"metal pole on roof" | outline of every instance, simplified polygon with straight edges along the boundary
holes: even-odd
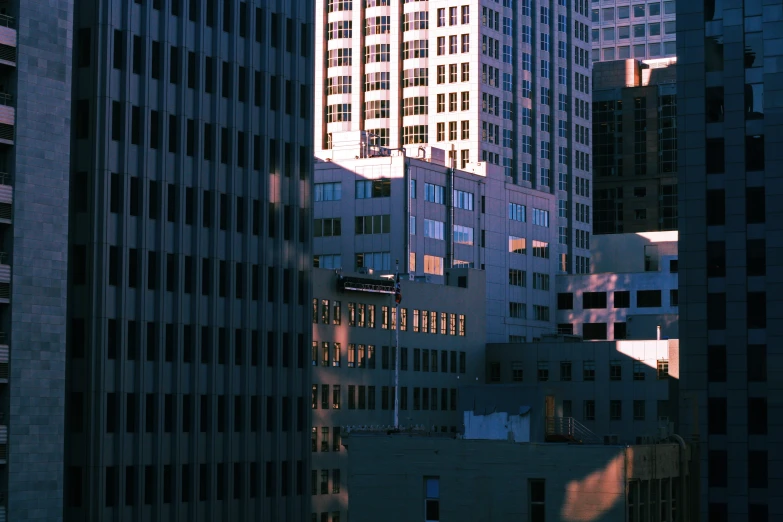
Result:
[[[400,285],[399,278],[399,266],[397,260],[395,271],[395,312],[396,316],[395,329],[395,355],[394,398],[394,428],[399,430],[399,396],[400,394],[399,387],[400,357],[399,334],[401,319],[399,312],[399,303],[400,299],[398,299]]]

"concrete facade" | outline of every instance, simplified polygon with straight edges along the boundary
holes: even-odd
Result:
[[[783,31],[783,12],[776,2],[677,2],[678,37],[678,97],[685,110],[678,113],[680,191],[680,325],[682,377],[681,420],[684,432],[700,443],[701,467],[700,513],[703,521],[774,521],[783,519],[783,497],[779,494],[783,478],[783,384],[779,378],[783,356],[783,286],[783,212],[777,198],[783,194],[782,150],[783,104],[779,95],[782,86],[778,64],[783,54],[777,43]]]
[[[469,440],[411,435],[378,435],[351,433],[344,441],[349,464],[348,485],[353,493],[351,519],[384,522],[403,520],[431,520],[504,522],[510,520],[528,520],[532,522],[586,520],[599,522],[625,522],[629,520],[675,520],[687,522],[692,519],[682,513],[689,496],[684,490],[689,477],[689,449],[674,443],[632,446],[516,443],[492,440]]]
[[[593,273],[586,275],[557,275],[556,282],[558,295],[557,320],[559,333],[582,336],[586,340],[615,339],[656,339],[660,335],[662,339],[678,338],[679,299],[678,280],[678,232],[649,232],[634,234],[615,234],[594,236],[592,246]]]
[[[488,344],[486,356],[486,382],[492,385],[483,393],[490,393],[492,386],[502,386],[496,394],[507,393],[515,397],[518,404],[532,407],[531,426],[531,441],[543,441],[548,428],[546,418],[565,419],[572,418],[589,430],[582,439],[588,442],[616,441],[620,443],[637,444],[649,437],[658,440],[662,427],[672,433],[675,410],[669,398],[676,395],[678,372],[676,356],[678,341],[645,341],[585,342],[562,340],[558,342],[542,342],[518,344]]]
[[[58,2],[14,1],[3,3],[0,18],[0,74],[2,87],[0,119],[0,239],[2,253],[0,259],[0,410],[0,519],[62,521],[64,484],[63,473],[66,393],[65,388],[69,172],[73,38],[73,1],[63,0]]]
[[[332,151],[342,132],[363,130],[372,135],[374,144],[395,149],[405,146],[409,156],[416,156],[420,146],[427,145],[446,150],[446,166],[466,170],[469,164],[487,163],[499,167],[512,183],[557,196],[559,213],[555,225],[562,230],[562,251],[568,271],[573,272],[588,252],[574,242],[578,232],[590,231],[590,198],[577,189],[592,180],[590,154],[590,110],[589,7],[587,1],[565,3],[539,0],[520,0],[519,4],[482,0],[411,2],[316,0],[316,11],[321,22],[316,25],[316,91],[326,98],[315,108],[315,157],[335,159]]]
[[[595,0],[591,3],[592,37],[592,58],[594,62],[624,59],[655,59],[676,56],[676,0],[645,0],[639,1],[621,0]]]
[[[449,267],[468,266],[486,271],[486,332],[488,341],[531,340],[554,330],[554,279],[558,269],[558,246],[555,199],[553,195],[510,183],[498,167],[484,163],[477,165],[469,164],[466,170],[451,170],[437,161],[442,151],[426,149],[427,157],[411,158],[390,150],[373,158],[354,141],[351,147],[333,149],[336,159],[316,162],[314,216],[316,225],[313,249],[315,266],[353,270],[372,268],[377,273],[393,273],[396,261],[400,261],[400,272],[425,280],[442,283]],[[370,197],[360,191],[371,184],[379,191]],[[325,233],[322,226],[332,226],[331,236]]]
[[[629,59],[594,64],[593,87],[594,216],[593,231],[594,235],[605,234],[673,230],[677,230],[677,135],[676,58],[644,61]]]
[[[305,360],[312,333],[310,318],[313,42],[313,8],[310,2],[171,1],[78,1],[73,19],[79,43],[74,72],[74,129],[71,142],[73,187],[70,223],[69,343],[68,355],[65,519],[69,521],[148,520],[187,521],[248,520],[309,521],[309,372]]]
[[[352,426],[394,426],[396,332],[394,294],[339,289],[337,275],[333,270],[313,269],[313,337],[310,361],[312,369],[312,513],[333,522],[347,519],[351,500],[347,483],[349,468],[340,435]],[[408,281],[401,281],[402,298],[400,310],[404,328],[399,331],[400,361],[399,383],[400,389],[399,423],[403,426],[419,425],[438,433],[456,433],[462,426],[462,416],[457,406],[458,388],[468,382],[483,379],[485,337],[483,301],[486,272],[472,269],[449,269],[449,284],[430,284]],[[369,284],[382,282],[377,277],[343,272],[343,276]],[[432,330],[432,313],[436,321]]]

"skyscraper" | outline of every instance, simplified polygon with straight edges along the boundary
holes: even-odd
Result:
[[[309,373],[304,358],[312,336],[309,312],[310,186],[312,167],[312,5],[305,1],[280,2],[224,0],[94,0],[77,3],[74,16],[77,59],[74,65],[70,224],[69,339],[67,367],[66,520],[255,520],[302,521],[309,518]]]
[[[412,2],[392,2],[388,0],[316,0],[316,11],[323,22],[316,24],[316,70],[315,91],[326,98],[315,110],[315,156],[329,158],[336,133],[362,130],[374,135],[375,145],[391,148],[407,147],[409,155],[416,155],[420,146],[430,145],[447,151],[447,166],[464,169],[471,163],[487,162],[502,167],[509,182],[557,196],[559,217],[554,221],[562,239],[553,256],[565,273],[589,270],[589,250],[575,240],[590,229],[590,198],[580,189],[590,184],[590,33],[589,2],[581,0],[575,2],[526,0],[500,2],[483,0]]]
[[[779,435],[783,394],[777,374],[783,350],[779,317],[783,306],[780,288],[783,213],[775,202],[781,191],[781,108],[777,96],[777,63],[782,53],[774,44],[783,30],[779,13],[758,1],[723,3],[709,0],[704,2],[678,2],[678,105],[689,109],[678,113],[679,150],[680,236],[681,432],[697,436],[701,444],[701,488],[698,507],[703,521],[781,520],[783,513],[777,486],[783,476]]]
[[[0,519],[62,521],[63,479],[63,440],[65,425],[66,295],[68,238],[68,171],[71,107],[71,78],[73,1],[63,0],[53,9],[50,2],[11,0],[0,5],[0,239],[0,424]]]
[[[593,62],[633,58],[637,60],[657,59],[676,56],[676,0],[603,0],[599,3],[595,0],[592,3],[592,58]]]

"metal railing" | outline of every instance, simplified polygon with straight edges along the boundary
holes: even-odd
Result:
[[[0,105],[9,106],[13,107],[13,95],[6,93],[0,92]]]
[[[562,436],[572,441],[590,444],[602,444],[603,440],[588,428],[572,417],[546,417],[546,435],[557,435]]]
[[[16,63],[17,52],[15,47],[3,44],[0,44],[0,60],[4,60],[10,62]]]
[[[12,177],[10,173],[8,173],[0,172],[0,185],[12,185]]]
[[[0,14],[0,26],[10,28],[16,28],[16,22],[15,18],[8,15],[2,14]]]

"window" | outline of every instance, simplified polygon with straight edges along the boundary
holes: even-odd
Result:
[[[669,361],[662,359],[657,361],[657,380],[663,380],[668,379],[669,373]]]
[[[706,173],[709,174],[723,173],[725,170],[725,144],[723,138],[706,139]]]
[[[607,340],[607,323],[584,323],[583,326],[583,339],[588,340]]]
[[[633,380],[638,381],[645,380],[646,375],[645,371],[645,365],[643,361],[639,360],[634,360],[633,365]]]
[[[622,366],[620,361],[610,361],[610,366],[609,370],[610,380],[613,381],[618,381],[622,380]]]
[[[435,184],[425,183],[425,201],[433,202],[435,203],[444,204],[444,187]]]
[[[427,274],[439,275],[443,275],[443,258],[429,255],[424,255],[424,272]]]
[[[747,417],[748,435],[766,435],[768,431],[768,416],[767,397],[748,397]]]
[[[586,421],[590,421],[595,420],[595,400],[584,400],[583,403],[583,419]]]
[[[517,269],[509,269],[509,285],[513,286],[526,287],[526,271],[521,270]]]
[[[763,329],[767,327],[767,317],[766,292],[747,292],[747,327],[750,329]]]
[[[767,362],[766,345],[748,345],[747,352],[747,379],[751,382],[766,382],[767,378]]]
[[[748,487],[753,488],[768,488],[768,466],[769,464],[767,451],[748,451]]]
[[[569,361],[561,361],[560,366],[560,381],[572,381],[572,363]]]
[[[745,152],[746,166],[746,171],[757,171],[764,170],[765,166],[764,155],[764,135],[755,135],[753,136],[746,136],[746,148]]]
[[[622,401],[618,400],[610,400],[610,420],[616,420],[618,421],[622,419]]]
[[[528,485],[529,487],[529,504],[530,522],[545,522],[546,504],[545,483],[545,479],[529,479]]]
[[[633,400],[633,419],[636,420],[641,420],[641,421],[645,420],[645,404],[646,404],[644,400]]]
[[[533,256],[546,259],[549,259],[549,246],[548,242],[544,242],[536,240],[533,240]]]
[[[661,290],[641,290],[637,292],[637,305],[639,308],[652,307],[661,307]]]
[[[595,362],[591,360],[584,360],[583,363],[583,381],[595,381]]]
[[[583,309],[603,309],[607,308],[607,296],[606,292],[583,292]]]
[[[356,199],[362,199],[386,197],[390,196],[391,183],[389,178],[382,178],[377,180],[368,180],[356,181]]]
[[[526,308],[524,303],[514,302],[509,302],[509,317],[522,319],[526,318]]]
[[[726,345],[712,345],[707,347],[707,378],[708,382],[725,382],[727,375],[727,364]],[[748,352],[750,355],[750,347],[748,347]]]
[[[727,399],[719,397],[710,397],[708,400],[708,408],[707,412],[708,418],[708,434],[713,435],[719,435],[726,434],[727,426]]]
[[[745,204],[746,208],[746,220],[748,224],[765,223],[765,218],[766,207],[765,202],[765,187],[748,187],[746,190]]]
[[[523,381],[523,362],[511,362],[512,376],[512,381],[519,382]]]
[[[727,487],[728,456],[727,452],[724,450],[710,450],[708,453],[708,483],[709,487]]]
[[[549,380],[549,368],[548,361],[538,361],[537,366],[537,380],[543,382]]]
[[[509,219],[517,221],[523,222],[525,221],[526,207],[523,205],[513,203],[509,203],[508,207],[509,209]]]
[[[424,508],[425,512],[425,522],[440,522],[439,483],[439,477],[424,477],[425,499],[425,504]]]

